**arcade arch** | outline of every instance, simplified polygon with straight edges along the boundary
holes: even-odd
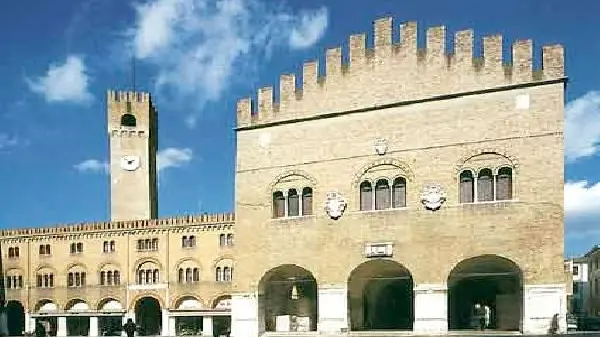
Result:
[[[348,281],[348,307],[350,326],[352,331],[380,330],[412,330],[414,321],[414,306],[413,283],[412,275],[408,269],[399,263],[391,260],[383,259],[376,259],[362,263],[351,272]]]
[[[98,318],[98,328],[102,336],[117,336],[121,334],[122,327],[123,323],[122,320],[122,316],[118,315],[109,315],[112,313],[121,313],[125,311],[120,301],[114,298],[105,298],[98,302],[97,310],[105,314],[110,314],[108,315],[103,315]]]
[[[22,303],[14,300],[11,300],[6,303],[7,320],[8,326],[7,325],[9,336],[19,336],[23,334],[25,330],[25,309]]]
[[[523,312],[523,279],[522,272],[518,265],[509,259],[495,255],[481,255],[461,261],[451,271],[448,278],[448,325],[450,330],[470,329],[483,323],[487,329],[495,329],[505,331],[518,331],[522,328]]]
[[[135,314],[135,321],[139,328],[139,336],[156,336],[161,334],[162,322],[162,315],[160,301],[154,297],[146,296],[137,300],[134,308]]]
[[[294,264],[286,264],[274,268],[265,273],[259,283],[259,324],[263,331],[317,331],[318,303],[317,283],[315,278],[311,272]],[[279,328],[278,324],[286,325]]]
[[[65,309],[70,315],[66,316],[67,334],[69,336],[85,336],[89,335],[90,329],[90,320],[88,316],[81,316],[76,314],[81,313],[88,311],[90,309],[88,303],[81,299],[72,299],[65,304]]]

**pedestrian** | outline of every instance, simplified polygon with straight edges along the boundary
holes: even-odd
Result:
[[[46,337],[46,329],[40,320],[36,320],[34,332],[35,337]]]
[[[125,325],[123,325],[123,330],[126,333],[127,337],[134,337],[136,330],[136,326],[132,319],[130,318],[129,317]]]

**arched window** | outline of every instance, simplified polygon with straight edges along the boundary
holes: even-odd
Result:
[[[199,282],[200,275],[199,272],[199,268],[193,268],[193,282]]]
[[[385,179],[381,179],[376,182],[375,191],[375,210],[382,210],[390,208],[390,187],[388,181]]]
[[[179,268],[178,273],[178,281],[179,283],[183,283],[184,281],[184,272],[183,268]]]
[[[289,189],[288,192],[288,200],[287,204],[288,208],[288,216],[298,216],[299,214],[299,197],[298,193],[296,189]]]
[[[361,211],[365,211],[372,210],[372,198],[373,200],[372,191],[372,186],[370,182],[369,181],[365,181],[360,184],[360,209]]]
[[[501,167],[498,171],[496,178],[496,200],[512,200],[512,169],[509,167]]]
[[[233,244],[233,234],[229,233],[230,234],[227,234],[226,238],[226,242],[227,246],[232,246]]]
[[[406,207],[406,180],[402,177],[398,177],[393,181],[392,192],[392,207],[395,208]]]
[[[230,282],[232,280],[231,269],[230,267],[224,267],[223,270],[223,281],[228,282]]]
[[[302,215],[312,215],[313,207],[313,193],[312,188],[308,187],[304,187],[302,191]]]
[[[277,218],[284,217],[285,215],[285,197],[283,193],[284,192],[278,191],[273,193],[273,218]]]
[[[220,234],[219,237],[219,245],[222,247],[226,246],[227,242],[226,244],[226,235],[224,234]]]
[[[133,114],[126,113],[128,114],[123,114],[121,117],[121,126],[128,127],[136,127],[137,123],[136,118]]]
[[[463,170],[460,175],[460,203],[474,203],[474,181],[472,172],[469,170]]]
[[[494,201],[494,185],[493,174],[491,169],[485,168],[486,169],[481,169],[478,175],[477,184],[477,201],[479,202]]]
[[[113,252],[116,250],[116,245],[114,240],[111,240],[110,243],[110,251]]]
[[[223,276],[222,269],[221,267],[217,267],[216,269],[216,273],[215,278],[217,282],[219,282],[223,280]]]
[[[189,283],[190,282],[192,282],[192,269],[188,267],[187,269],[186,267],[185,274],[185,281]]]

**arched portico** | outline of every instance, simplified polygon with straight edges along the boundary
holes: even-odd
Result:
[[[412,330],[414,315],[413,280],[411,274],[404,266],[397,262],[385,259],[374,259],[361,264],[352,271],[348,279],[348,308],[350,327],[352,331],[369,330]]]
[[[293,264],[285,264],[272,269],[265,273],[259,284],[259,323],[262,331],[317,331],[318,305],[317,283],[315,278],[310,271]]]
[[[139,328],[139,335],[144,336],[161,335],[162,321],[162,312],[159,300],[150,296],[145,296],[137,300],[135,304],[135,321]]]
[[[9,336],[21,336],[25,330],[25,309],[22,303],[14,300],[11,300],[6,303],[7,318],[8,326],[8,330]]]
[[[450,272],[447,283],[448,287],[448,326],[450,330],[472,329],[483,325],[486,329],[495,329],[505,331],[518,331],[522,329],[523,313],[523,293],[522,272],[518,265],[509,259],[495,255],[482,255],[461,261]]]

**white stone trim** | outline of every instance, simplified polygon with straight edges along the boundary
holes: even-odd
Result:
[[[419,284],[414,287],[414,317],[413,332],[417,334],[444,334],[448,332],[447,309],[447,284]]]
[[[348,327],[347,291],[347,286],[343,285],[339,286],[318,289],[318,318],[317,329],[319,332],[330,333],[340,333],[344,329]]]
[[[524,300],[523,307],[523,333],[528,334],[546,334],[551,326],[552,316],[559,313],[559,333],[566,333],[566,319],[567,307],[566,284],[547,284],[545,285],[526,285],[522,288],[524,292],[523,296]]]
[[[231,333],[230,337],[250,337],[259,335],[258,306],[258,297],[256,293],[238,293],[232,295],[231,302],[232,300],[231,319]]]

